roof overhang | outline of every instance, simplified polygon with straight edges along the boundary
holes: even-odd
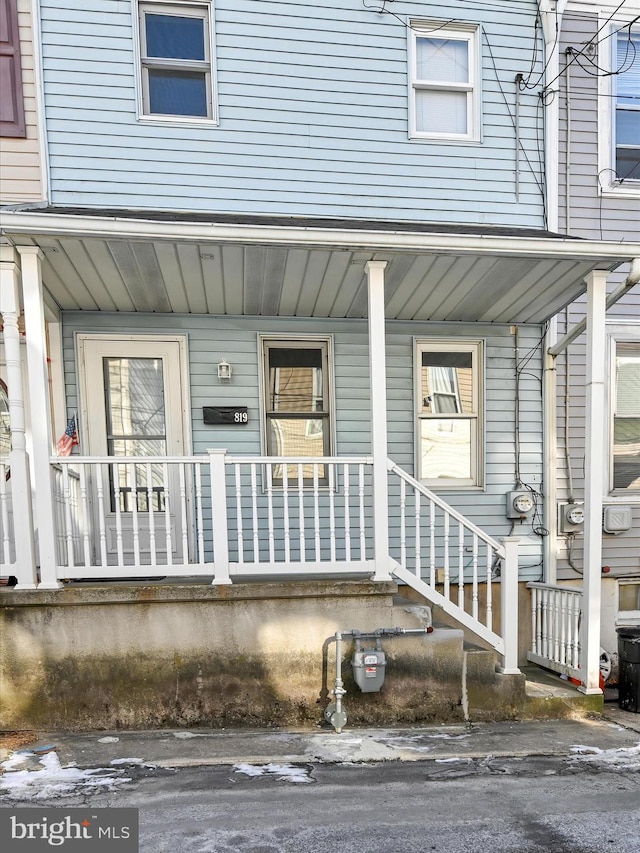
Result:
[[[585,275],[596,269],[613,270],[640,255],[640,243],[583,240],[528,230],[402,223],[246,217],[193,217],[126,211],[61,212],[51,208],[45,211],[2,210],[2,234],[16,245],[39,245],[44,251],[43,283],[61,309],[359,318],[366,316],[366,260],[386,260],[385,287],[388,319],[403,320],[512,323],[543,322],[585,291]]]

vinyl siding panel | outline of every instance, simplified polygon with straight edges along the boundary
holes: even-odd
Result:
[[[0,145],[0,204],[8,204],[38,201],[44,199],[44,191],[40,160],[40,151],[35,80],[35,62],[30,0],[18,0],[18,21],[20,37],[22,79],[26,129],[26,138],[4,137]]]
[[[100,314],[66,312],[63,317],[66,399],[69,410],[79,410],[74,333],[155,334],[187,334],[188,340],[189,373],[193,452],[201,454],[211,447],[225,447],[232,454],[260,453],[260,418],[258,334],[281,335],[301,334],[332,335],[336,450],[338,455],[365,455],[371,453],[370,430],[368,333],[365,321],[288,320],[281,318],[222,318],[211,316]],[[413,368],[414,338],[443,337],[485,341],[485,489],[441,491],[443,497],[477,524],[496,537],[507,535],[512,527],[505,517],[505,493],[514,487],[516,475],[515,432],[515,364],[514,339],[508,327],[388,322],[387,340],[389,456],[411,473],[414,469],[415,410]],[[520,329],[520,358],[531,350],[534,354],[528,366],[531,375],[520,376],[520,479],[540,490],[542,453],[541,445],[542,425],[539,356],[540,327],[534,326]],[[205,427],[202,418],[202,405],[248,405],[249,425],[239,428]],[[531,525],[518,525],[517,533],[521,538],[523,577],[529,580],[540,578],[540,538],[532,533]],[[224,356],[233,366],[233,382],[223,385],[217,382],[216,365]]]
[[[560,90],[560,176],[559,185],[560,207],[559,214],[560,230],[571,235],[592,239],[619,240],[621,235],[627,235],[627,239],[637,240],[640,233],[640,185],[634,197],[601,193],[599,188],[607,183],[609,176],[607,172],[599,175],[599,168],[606,166],[598,160],[598,134],[599,122],[607,120],[597,95],[599,78],[587,62],[584,68],[577,62],[573,62],[569,69],[569,113],[567,107],[566,49],[571,48],[578,52],[597,35],[602,23],[595,14],[568,12],[564,15],[560,49],[562,76],[558,82]],[[604,30],[600,36],[600,56],[593,58],[601,64],[609,63],[606,55],[610,49],[610,39],[602,37],[608,30]]]
[[[598,123],[606,118],[600,114],[597,93],[598,79],[575,63],[571,66],[570,85],[570,122],[567,126],[566,74],[560,81],[560,228],[574,236],[596,239],[637,240],[640,233],[640,186],[636,198],[612,197],[599,194],[598,173]],[[558,394],[557,398],[558,500],[567,500],[571,494],[579,501],[584,498],[584,479],[586,383],[586,336],[582,334],[557,361]],[[637,495],[628,497],[633,517],[631,531],[615,535],[603,533],[602,564],[610,567],[614,576],[640,576],[640,500]],[[568,46],[580,50],[594,37],[601,25],[596,14],[573,13],[569,9],[564,18],[561,45],[561,57]],[[640,341],[640,291],[637,286],[607,312],[608,331],[613,332],[620,324],[637,325]],[[576,580],[582,571],[583,537],[578,534],[569,554],[576,570],[571,568],[567,559],[569,540],[558,536],[559,576]],[[585,316],[586,302],[584,298],[573,303],[559,318],[559,335]],[[627,268],[621,268],[609,278],[608,291],[613,292],[625,278]],[[603,465],[609,452],[606,447],[603,456]],[[568,444],[565,438],[568,417]],[[605,506],[611,501],[605,493]],[[573,488],[570,488],[569,463]]]
[[[514,75],[530,65],[536,4],[531,0],[504,3],[510,18],[498,14],[495,2],[475,3],[464,11],[465,20],[481,25],[482,95],[482,142],[474,145],[408,139],[407,19],[436,17],[443,22],[461,17],[458,4],[401,2],[392,9],[402,20],[353,4],[270,1],[268,8],[255,0],[217,0],[215,8],[219,126],[137,121],[132,9],[128,4],[87,3],[82,0],[42,0],[47,125],[51,148],[53,203],[60,204],[274,214],[381,218],[543,227],[538,156],[541,128],[536,97],[528,93],[521,102],[521,135],[532,169],[520,155],[520,200],[515,195]]]
[[[581,502],[584,498],[584,474],[586,394],[586,336],[582,334],[557,361],[558,394],[557,398],[558,412],[557,435],[558,459],[558,500],[567,500],[571,495]],[[627,500],[616,498],[615,503],[632,506],[632,525],[629,531],[615,535],[603,533],[602,564],[609,566],[614,576],[640,576],[640,499],[637,493]],[[635,288],[607,312],[609,334],[613,334],[621,328],[637,328],[637,340],[640,340],[640,292]],[[560,317],[559,334],[581,320],[586,309],[583,298],[573,303]],[[561,577],[575,579],[578,575],[567,563],[567,539],[558,536],[559,572]],[[582,535],[578,535],[573,545],[572,562],[581,572],[583,539]],[[624,276],[621,272],[611,277],[607,290],[614,290]],[[571,469],[572,492],[568,472],[566,431],[568,417],[568,450]],[[605,493],[604,506],[614,503]],[[609,452],[607,446],[603,453],[603,465]],[[570,377],[567,390],[567,372]],[[608,411],[602,417],[608,418]]]

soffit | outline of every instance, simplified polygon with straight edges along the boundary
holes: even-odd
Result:
[[[258,236],[242,241],[234,231],[233,239],[170,239],[162,234],[159,239],[128,238],[80,233],[13,234],[6,228],[14,243],[41,246],[44,256],[42,267],[44,287],[62,310],[337,318],[365,318],[367,314],[366,261],[387,260],[385,275],[386,317],[399,320],[513,323],[544,322],[585,290],[584,278],[592,269],[613,269],[625,259],[620,251],[607,253],[596,244],[582,241],[499,238],[450,233],[440,237],[399,233],[361,234],[338,231],[324,239],[316,230],[298,231],[295,244],[277,244],[280,232],[288,239],[287,228],[276,232],[274,244]],[[397,247],[392,241],[406,238],[408,244]]]

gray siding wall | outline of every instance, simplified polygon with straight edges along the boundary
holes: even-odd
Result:
[[[640,233],[640,186],[636,198],[612,197],[600,194],[598,179],[598,79],[574,62],[570,70],[570,122],[567,121],[566,75],[560,79],[561,130],[560,135],[560,228],[573,236],[595,239],[638,240]],[[558,397],[558,499],[565,500],[570,496],[569,463],[572,474],[574,499],[582,500],[584,496],[584,456],[586,389],[586,336],[582,335],[557,361]],[[633,511],[632,530],[617,535],[603,534],[602,564],[610,567],[614,575],[640,575],[640,497],[636,494],[628,502]],[[600,25],[596,14],[568,12],[564,18],[561,42],[561,53],[569,47],[580,50],[595,36]],[[636,287],[607,312],[608,332],[614,332],[621,324],[636,325],[640,341],[640,287]],[[571,542],[564,537],[558,537],[559,571],[561,577],[577,579],[583,565],[583,537],[579,534],[571,548],[571,561],[578,571],[572,569],[567,560],[567,545]],[[585,300],[581,299],[572,304],[559,319],[559,334],[581,320],[585,314]],[[608,291],[613,291],[625,277],[627,268],[622,268],[610,277]],[[605,39],[599,48],[609,50],[609,40]],[[569,429],[568,443],[566,437],[567,412]]]
[[[582,501],[584,497],[584,479],[586,391],[586,336],[582,335],[557,359],[558,401],[557,441],[558,453],[558,500],[567,500],[572,493],[575,500]],[[622,503],[632,507],[632,526],[629,531],[615,535],[603,533],[602,564],[610,567],[612,574],[622,576],[640,576],[640,499],[637,493]],[[640,294],[637,288],[608,312],[608,332],[613,334],[622,326],[637,327],[637,339],[640,340]],[[561,577],[575,579],[583,568],[583,536],[578,535],[572,545],[571,560],[577,570],[572,569],[567,560],[567,547],[572,542],[564,537],[558,537],[559,571]],[[572,304],[560,317],[558,327],[560,335],[581,320],[585,312],[585,300],[581,299]],[[604,504],[620,503],[620,499],[611,500],[605,495]],[[621,276],[614,276],[610,290],[616,287]],[[603,449],[603,465],[608,452],[608,446]],[[569,466],[571,471],[573,491],[570,487]],[[566,436],[568,412],[568,443]],[[608,412],[603,412],[603,418],[607,418]],[[567,388],[567,371],[570,378]]]
[[[366,322],[235,318],[203,316],[67,313],[63,317],[66,396],[69,409],[79,411],[75,332],[109,334],[187,334],[188,342],[193,451],[199,454],[214,446],[224,447],[231,453],[260,453],[260,408],[258,374],[258,334],[332,334],[334,345],[334,366],[336,441],[337,455],[370,454],[370,429],[368,334]],[[414,466],[413,338],[443,337],[485,340],[485,490],[441,491],[442,496],[478,525],[497,538],[509,534],[511,527],[505,516],[505,493],[515,486],[515,361],[514,338],[508,326],[476,326],[395,322],[387,324],[387,344],[389,456],[412,474]],[[542,463],[542,425],[540,369],[540,326],[521,327],[518,358],[528,360],[520,380],[520,471],[522,480],[540,490]],[[247,404],[250,422],[243,428],[208,427],[203,424],[202,405]],[[530,525],[518,525],[515,533],[522,537],[522,577],[528,580],[541,579],[540,538],[533,534]],[[220,385],[216,377],[216,363],[226,356],[234,368],[232,384]]]
[[[607,183],[610,177],[608,172],[599,176],[598,147],[598,77],[590,63],[584,61],[585,69],[576,61],[569,67],[569,112],[567,108],[567,72],[563,73],[557,82],[560,92],[560,168],[559,187],[560,203],[559,218],[560,230],[573,236],[595,239],[614,240],[624,239],[637,240],[640,234],[640,186],[634,198],[621,196],[614,197],[600,193],[600,182]],[[569,13],[564,16],[560,49],[561,70],[565,69],[567,61],[566,48],[582,50],[596,34],[601,25],[596,14]],[[603,54],[611,50],[611,39],[605,38],[598,47],[602,63],[609,62]]]
[[[515,74],[531,69],[536,0],[485,1],[468,4],[397,0],[385,15],[358,2],[295,0],[215,0],[219,127],[206,127],[176,123],[153,124],[137,121],[132,16],[135,3],[99,0],[41,0],[46,110],[51,166],[53,204],[169,209],[239,213],[355,217],[543,227],[540,170],[541,118],[536,91],[522,94],[520,133],[526,156],[520,153],[520,197],[516,201]],[[410,18],[466,21],[479,24],[482,73],[482,142],[473,144],[445,143],[408,138],[408,22]]]

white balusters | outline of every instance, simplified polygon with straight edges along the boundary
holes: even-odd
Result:
[[[533,582],[527,585],[531,592],[531,649],[528,656],[530,660],[560,672],[578,676],[580,657],[580,632],[582,597],[582,590],[578,588]]]
[[[275,562],[274,518],[273,503],[273,470],[272,463],[267,463],[266,467],[266,481],[267,510],[268,528],[268,546],[269,560],[271,563]]]
[[[171,518],[172,505],[171,496],[171,490],[169,486],[169,470],[168,465],[165,461],[162,465],[163,479],[164,510],[165,532],[166,564],[171,567],[173,563],[172,519]]]
[[[365,480],[364,465],[360,464],[358,467],[358,485],[359,505],[360,537],[360,559],[365,561],[366,557],[365,510]]]
[[[155,505],[153,483],[153,470],[151,464],[147,462],[145,466],[146,478],[147,510],[147,515],[149,535],[149,561],[151,565],[155,565],[157,560],[156,536],[155,529]]]
[[[465,599],[464,554],[464,527],[458,522],[458,606],[464,610],[465,604]]]
[[[284,532],[284,540],[285,562],[289,563],[291,558],[290,537],[289,502],[289,481],[288,474],[289,466],[284,464],[283,469],[283,510]]]
[[[306,549],[305,526],[304,492],[303,469],[302,463],[298,463],[297,468],[298,497],[299,531],[300,555],[301,564],[306,561]]]
[[[235,484],[236,506],[237,528],[237,537],[238,561],[240,564],[244,563],[244,527],[242,507],[242,487],[241,468],[238,462],[234,463]]]
[[[345,544],[345,556],[346,562],[350,562],[351,558],[351,519],[350,496],[350,467],[346,462],[343,466],[343,478],[344,500],[345,511],[344,520]]]
[[[54,462],[58,539],[58,572],[60,577],[127,577],[128,567],[135,567],[135,575],[214,574],[222,584],[228,582],[230,566],[235,574],[297,573],[296,565],[313,565],[313,571],[347,571],[372,573],[374,566],[366,557],[367,537],[373,538],[371,508],[371,460],[367,458],[280,459],[260,457],[228,457],[224,451],[209,451],[208,457],[72,457]],[[6,488],[0,491],[0,511],[7,515]],[[235,527],[229,533],[229,508],[235,506]],[[212,508],[210,520],[204,508],[209,500]],[[8,550],[6,534],[0,554]]]
[[[2,520],[2,562],[4,566],[11,566],[14,562],[14,556],[12,546],[12,538],[10,530],[10,495],[6,483],[6,479],[8,466],[3,463],[0,466],[0,516]]]
[[[136,465],[132,462],[128,464],[129,490],[130,504],[129,511],[131,512],[134,561],[135,565],[140,565],[141,561],[140,557],[141,553],[140,548],[140,532],[138,518],[138,494],[136,470]]]

